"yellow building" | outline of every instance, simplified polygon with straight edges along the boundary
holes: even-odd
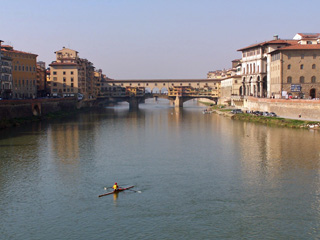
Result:
[[[35,54],[25,52],[16,50],[11,46],[7,45],[1,45],[1,51],[3,55],[12,58],[12,77],[13,81],[12,92],[12,98],[23,98],[21,99],[29,98],[35,98],[37,95],[37,81],[36,83],[37,74],[36,70],[37,66],[36,63],[37,55]]]
[[[77,51],[63,47],[63,49],[59,51],[55,52],[56,56],[56,60],[50,64],[50,81],[51,95],[54,96],[67,97],[71,97],[76,96],[79,92],[83,95],[85,99],[91,99],[96,98],[96,87],[94,75],[94,68],[92,63],[86,59],[79,58]]]
[[[56,56],[56,61],[52,62],[49,66],[50,66],[50,88],[52,96],[58,96],[63,97],[74,96],[80,92],[78,84],[79,74],[79,67],[80,69],[79,61],[78,52],[67,48],[63,48],[62,50],[55,52]]]

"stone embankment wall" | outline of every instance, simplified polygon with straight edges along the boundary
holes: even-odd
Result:
[[[243,110],[263,111],[274,112],[279,116],[284,117],[298,119],[302,119],[320,121],[320,100],[314,100],[292,99],[269,99],[248,97],[247,99],[244,99],[243,106]]]
[[[37,99],[33,100],[1,100],[0,105],[0,120],[7,120],[17,118],[26,118],[34,116],[44,116],[50,113],[61,111],[67,111],[74,110],[78,108],[79,103],[74,99]]]

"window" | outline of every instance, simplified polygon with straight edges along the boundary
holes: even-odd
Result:
[[[304,83],[304,77],[302,75],[300,78],[300,83]]]
[[[312,69],[316,69],[316,65],[314,63],[312,66]]]
[[[64,70],[63,75],[66,75],[66,72]]]
[[[301,57],[301,59],[304,59],[304,54],[302,54]]]
[[[287,78],[287,83],[292,83],[292,77],[290,76],[288,77]]]
[[[303,68],[304,70],[304,65],[302,63],[300,66],[301,71]]]
[[[291,54],[288,54],[288,59],[291,59]]]
[[[53,81],[57,81],[57,77],[53,77]]]
[[[53,75],[57,75],[57,72],[55,71],[53,71]]]
[[[74,85],[74,83],[71,83],[71,87],[75,86]]]
[[[71,71],[71,75],[73,75],[73,71]]]
[[[288,70],[291,69],[291,64],[288,64],[287,68]]]
[[[57,85],[57,83],[53,83],[53,86],[56,87]]]
[[[315,53],[313,56],[313,59],[316,59],[317,55]]]
[[[66,78],[64,76],[63,81],[64,82],[66,82]]]
[[[316,78],[317,77],[313,76],[311,78],[311,83],[316,83]]]
[[[71,76],[71,82],[75,81],[74,80],[73,76],[72,78]],[[124,84],[120,85],[123,86],[123,85]]]

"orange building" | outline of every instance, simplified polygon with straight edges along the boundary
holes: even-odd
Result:
[[[1,45],[1,51],[3,55],[12,59],[12,77],[13,81],[12,92],[12,98],[23,98],[21,99],[29,98],[35,98],[37,95],[37,84],[36,80],[37,78],[37,74],[36,70],[37,68],[36,63],[36,59],[38,55],[21,51],[15,50],[12,46],[6,45]]]

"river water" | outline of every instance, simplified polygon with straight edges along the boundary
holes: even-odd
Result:
[[[188,101],[181,110],[170,107],[168,102],[150,100],[137,111],[130,111],[126,104],[85,113],[63,119],[25,125],[0,132],[0,239],[47,239],[224,239],[320,239],[320,134],[316,131],[287,129],[237,121],[214,114],[202,114],[203,107],[195,101]],[[122,187],[134,185],[134,191],[126,191],[98,198],[98,195],[108,192],[104,187],[111,187],[115,181]]]

